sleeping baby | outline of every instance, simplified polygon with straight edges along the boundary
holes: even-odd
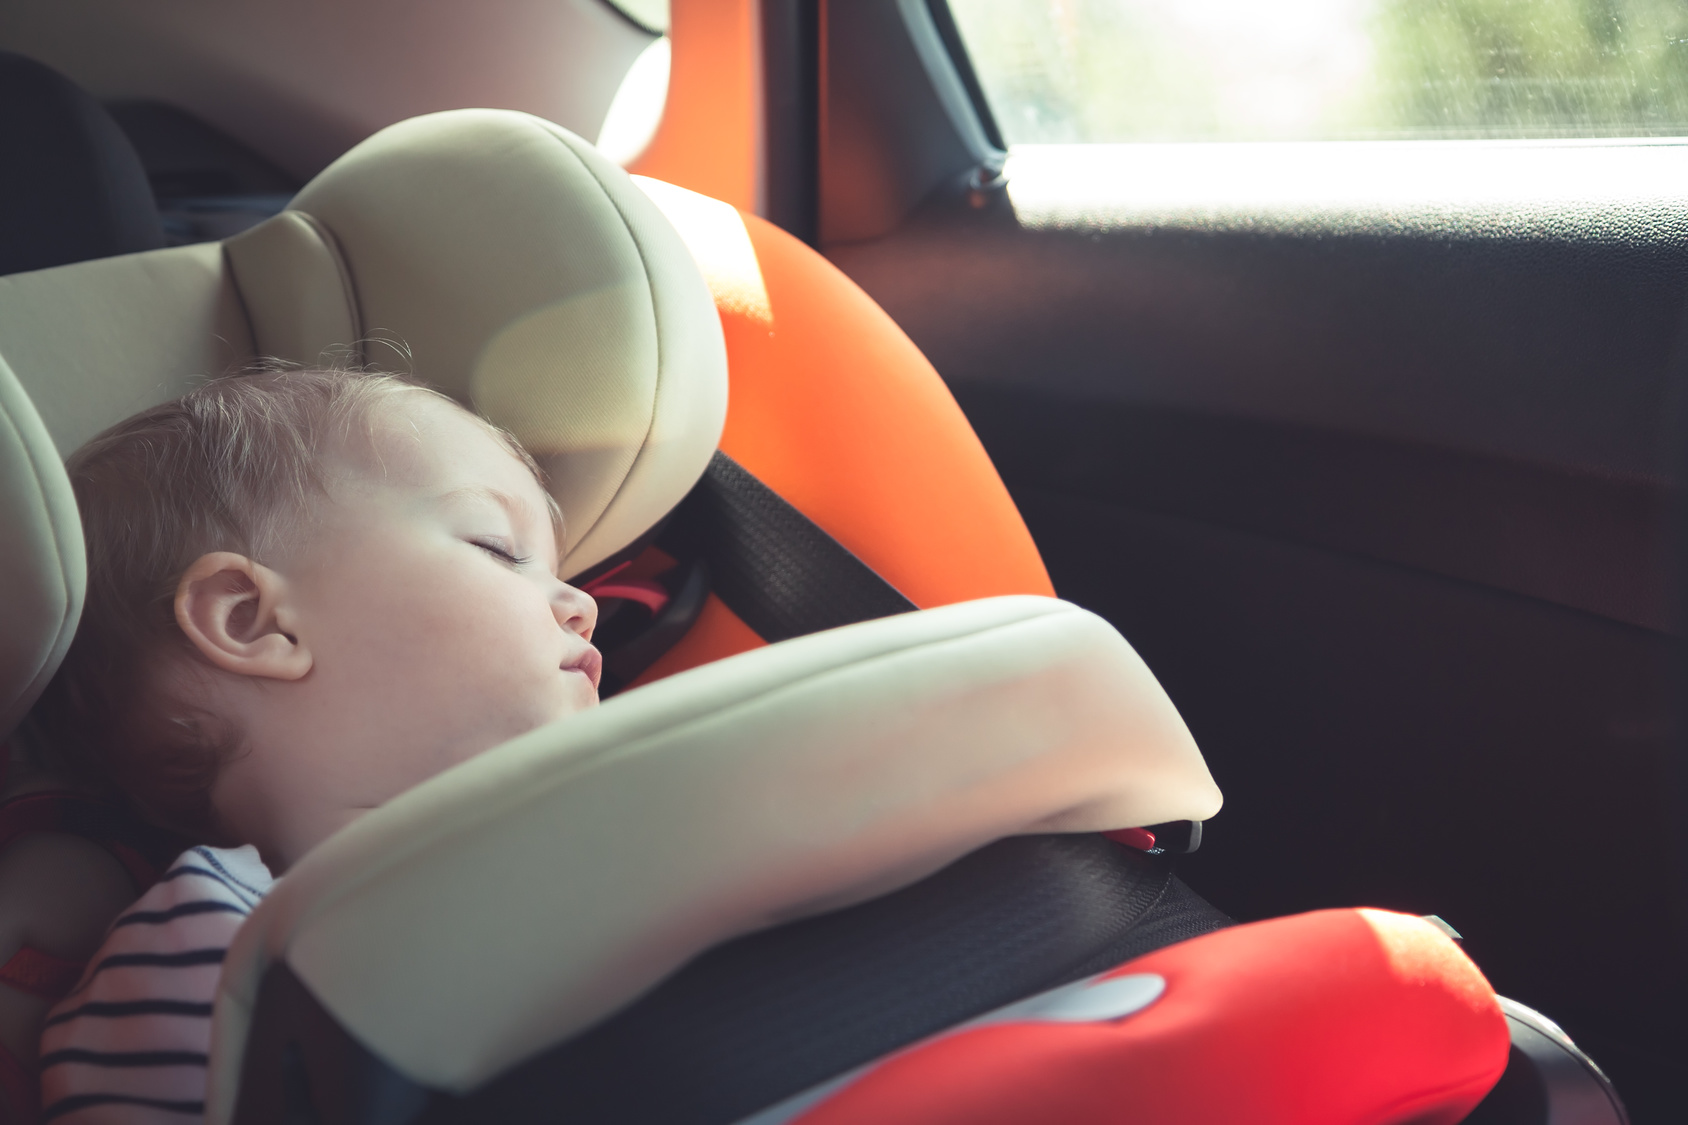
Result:
[[[212,1000],[227,944],[272,880],[342,825],[437,773],[529,730],[596,704],[601,659],[590,643],[597,612],[591,597],[558,579],[562,519],[533,462],[512,437],[439,394],[388,374],[271,370],[220,379],[115,426],[82,448],[68,464],[87,535],[88,602],[66,661],[34,715],[65,771],[88,787],[120,795],[148,819],[198,841],[113,926],[76,987],[48,1016],[41,1046],[42,1115],[56,1123],[174,1121],[202,1112]]]

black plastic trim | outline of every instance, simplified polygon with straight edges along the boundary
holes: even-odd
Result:
[[[810,245],[816,244],[818,216],[819,106],[819,0],[762,0],[760,11],[763,58],[763,159],[764,217]]]
[[[988,99],[972,63],[948,0],[925,0],[934,23],[959,77],[969,96],[981,127],[990,143],[999,149],[1006,151],[1008,147],[1004,140]]]
[[[1602,1069],[1550,1019],[1518,1002],[1501,997],[1511,1042],[1507,1067],[1498,1084],[1465,1120],[1465,1125],[1630,1125],[1625,1106]]]
[[[911,28],[910,20],[931,21],[924,5],[906,10],[897,0],[828,0],[822,5],[818,236],[824,246],[875,238],[899,226],[923,200],[948,182],[960,182],[983,162],[1000,162],[1000,152],[989,149],[982,128],[974,138],[952,114],[968,96],[957,74],[934,73],[928,67],[953,69],[934,27]],[[953,84],[953,99],[947,100],[941,91]]]

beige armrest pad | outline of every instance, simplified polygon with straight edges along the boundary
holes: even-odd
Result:
[[[676,676],[525,736],[439,776],[335,835],[285,876],[243,929],[228,961],[217,1006],[210,1120],[228,1119],[249,1017],[263,970],[282,958],[357,1038],[418,1083],[463,1092],[615,1011],[704,949],[745,932],[862,900],[910,883],[991,840],[1024,832],[1093,830],[1212,816],[1222,798],[1176,710],[1132,648],[1102,619],[1054,599],[1009,596],[875,621],[768,647]]]
[[[86,576],[82,530],[71,485],[45,426],[4,359],[0,357],[0,526],[5,532],[0,538],[0,611],[0,742],[4,741],[45,688],[71,642],[81,612]]]

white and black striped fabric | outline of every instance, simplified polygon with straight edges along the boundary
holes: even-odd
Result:
[[[236,931],[274,881],[253,847],[226,850],[199,846],[182,854],[155,885],[116,920],[74,991],[49,1013],[41,1044],[42,1120],[57,1125],[180,1125],[203,1118],[212,1009],[224,957]]]

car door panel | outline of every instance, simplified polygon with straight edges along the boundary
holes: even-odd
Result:
[[[1687,146],[1364,145],[1152,147],[1134,153],[1015,150],[1004,191],[947,183],[892,232],[825,250],[902,324],[947,379],[1021,506],[1061,594],[1108,616],[1141,651],[1188,719],[1229,800],[1184,874],[1223,908],[1249,919],[1337,904],[1372,903],[1448,917],[1500,990],[1553,1013],[1611,1069],[1643,1122],[1667,1103],[1685,1042],[1670,1013],[1685,991],[1669,680],[1675,648],[1668,443],[1678,336],[1688,290]]]

